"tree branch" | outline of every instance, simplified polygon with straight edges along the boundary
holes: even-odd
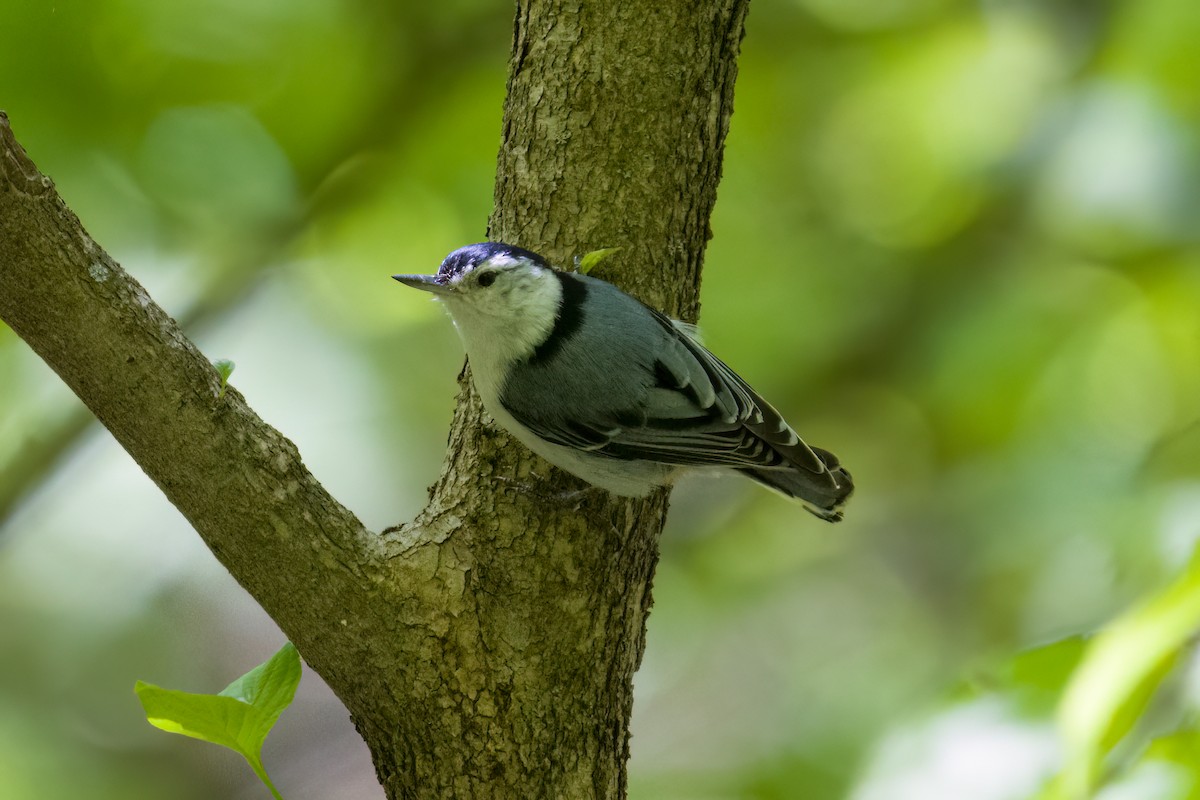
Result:
[[[313,186],[313,201],[354,155],[386,143],[391,149],[418,130],[407,121],[428,112],[428,107],[437,100],[437,92],[427,80],[402,68],[402,63],[423,63],[436,59],[450,43],[441,37],[418,38],[395,63],[381,65],[384,86],[357,122],[346,126],[343,137],[318,156],[301,178]],[[329,212],[328,203],[310,202],[304,211],[280,226],[277,222],[248,241],[239,243],[232,255],[201,266],[205,280],[192,304],[177,316],[181,328],[192,332],[222,317],[246,298],[253,285],[260,281],[266,268],[284,259],[299,234],[321,220],[322,215]],[[11,479],[0,482],[0,533],[18,505],[53,473],[63,459],[93,426],[96,418],[84,408],[74,407],[42,422],[42,428],[28,438],[14,456],[1,467]],[[454,34],[469,39],[479,38],[491,20],[491,10],[466,17],[465,28]],[[483,50],[460,53],[449,67],[466,73],[485,57]],[[384,175],[371,173],[355,177],[355,191],[366,194]],[[396,113],[394,98],[400,95],[407,97],[404,114]],[[387,24],[402,25],[404,20],[389,17]]]
[[[324,615],[326,629],[341,606],[339,596],[365,583],[364,568],[379,544],[351,513],[330,497],[304,467],[293,444],[257,417],[234,388],[218,399],[219,380],[212,366],[138,283],[97,246],[16,141],[6,115],[0,114],[0,316],[77,394],[200,533],[209,547],[290,634],[299,638]],[[311,602],[289,609],[269,599],[311,589]]]

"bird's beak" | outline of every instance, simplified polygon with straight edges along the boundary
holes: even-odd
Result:
[[[398,274],[391,277],[407,286],[437,295],[447,295],[452,291],[452,287],[448,284],[441,281],[438,276],[417,274],[408,275]]]

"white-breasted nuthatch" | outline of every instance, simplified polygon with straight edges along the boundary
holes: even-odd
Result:
[[[524,445],[556,466],[616,495],[643,496],[656,487],[670,484],[684,471],[699,468],[729,468],[804,504],[805,508],[823,519],[837,522],[853,489],[851,477],[830,452],[804,444],[783,418],[733,371],[701,345],[692,326],[671,319],[604,281],[578,273],[555,271],[543,257],[519,247],[492,242],[469,245],[448,255],[435,275],[393,275],[405,285],[432,293],[448,310],[464,343],[477,389],[488,412]]]

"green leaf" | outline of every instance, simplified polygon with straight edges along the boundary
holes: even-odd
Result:
[[[576,271],[582,274],[587,274],[597,265],[601,262],[622,249],[621,247],[613,247],[588,252],[582,258],[576,257],[575,263]]]
[[[1168,587],[1120,617],[1091,642],[1078,669],[1067,686],[1058,712],[1059,726],[1066,745],[1066,761],[1060,780],[1062,795],[1071,799],[1091,796],[1105,756],[1133,727],[1149,700],[1175,664],[1180,653],[1200,626],[1200,558],[1194,557],[1184,574]]]
[[[955,699],[974,698],[985,694],[1002,695],[1017,704],[1022,712],[1032,715],[1049,717],[1056,709],[1064,688],[1082,658],[1088,639],[1079,634],[1018,651],[1006,660],[985,671],[966,675],[962,684],[954,689]]]
[[[142,704],[149,722],[160,729],[221,745],[241,754],[277,800],[281,797],[268,777],[261,761],[261,750],[268,734],[282,712],[292,702],[301,674],[300,659],[294,646],[289,641],[272,657],[236,680],[216,695],[198,694],[166,689],[139,680],[134,688]]]
[[[213,365],[217,372],[220,378],[220,388],[218,394],[218,398],[223,397],[230,377],[236,367],[235,363],[231,360],[225,359],[221,359],[213,362]]]
[[[1014,685],[1031,687],[1058,695],[1063,689],[1083,657],[1088,641],[1084,636],[1075,635],[1019,652],[1009,664],[1008,673]]]
[[[1200,731],[1192,730],[1182,730],[1155,739],[1147,748],[1145,755],[1147,759],[1167,761],[1186,767],[1194,772],[1200,764]]]
[[[301,663],[295,647],[289,641],[273,656],[234,681],[220,692],[220,696],[230,697],[273,713],[271,724],[276,720],[281,712],[291,703],[301,676]]]

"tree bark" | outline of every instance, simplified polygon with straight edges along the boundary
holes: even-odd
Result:
[[[257,417],[234,388],[219,397],[216,371],[145,291],[93,242],[17,143],[0,115],[0,317],[56,370],[195,527],[211,550],[274,619],[345,703],[373,756],[388,798],[624,797],[632,678],[642,656],[657,542],[667,508],[665,492],[637,502],[612,498],[548,467],[487,422],[465,369],[446,462],[425,510],[411,523],[381,535],[370,532],[313,479],[292,443]],[[599,271],[670,314],[695,319],[701,261],[719,177],[747,0],[597,2],[520,0],[517,10],[490,237],[538,250],[560,264],[598,246],[624,249]]]

